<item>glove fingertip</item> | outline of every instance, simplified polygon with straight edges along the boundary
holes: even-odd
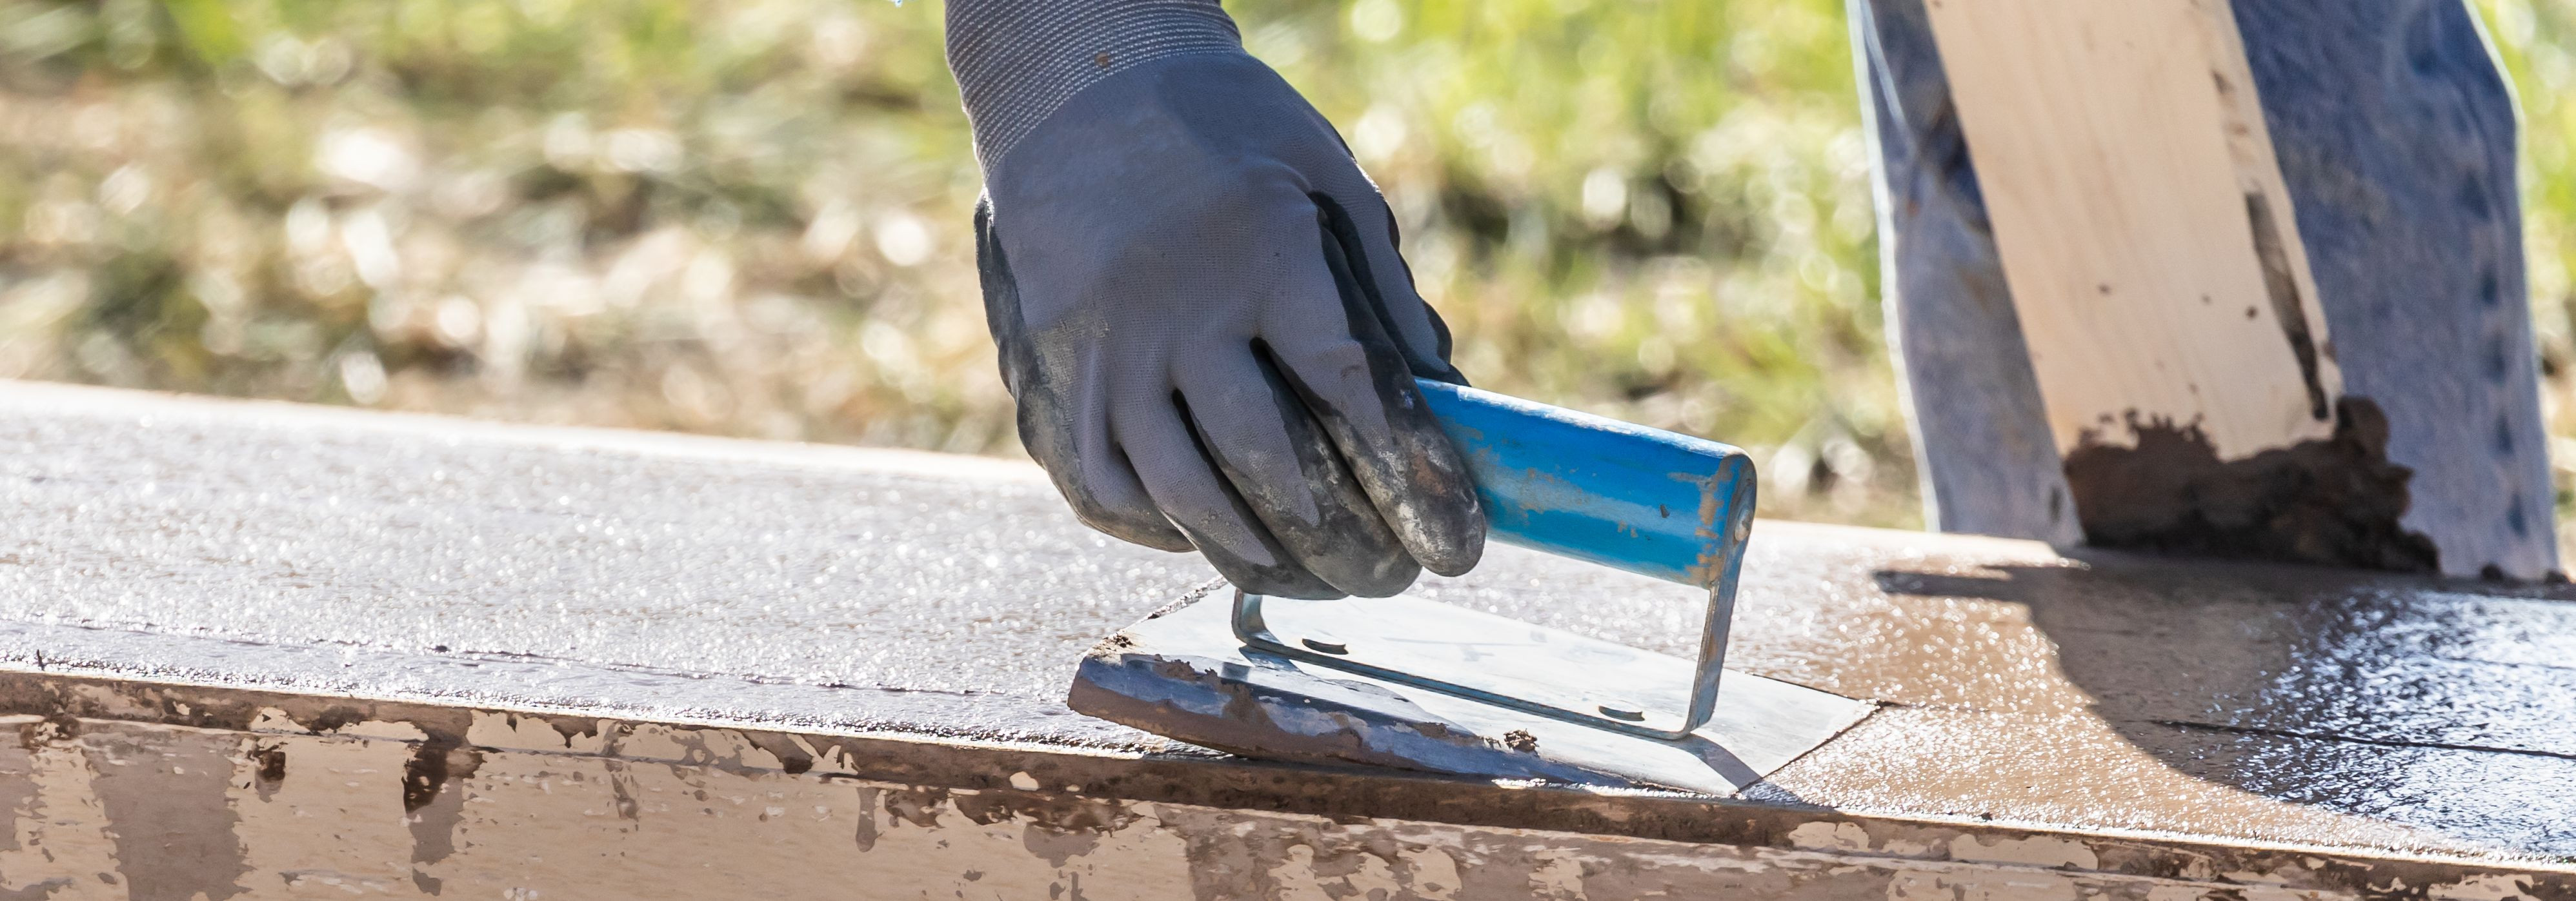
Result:
[[[1402,593],[1416,582],[1422,569],[1414,560],[1402,557],[1400,565],[1387,567],[1368,580],[1356,582],[1347,581],[1337,584],[1338,588],[1348,591],[1350,595],[1365,598],[1380,598],[1389,597]]]
[[[1473,540],[1443,547],[1430,553],[1418,554],[1417,558],[1426,570],[1445,577],[1461,576],[1472,570],[1480,561],[1483,548],[1483,536],[1480,532]]]
[[[1069,496],[1079,521],[1096,531],[1124,541],[1164,551],[1185,552],[1196,549],[1192,542],[1158,513],[1131,514],[1113,510]]]
[[[1413,454],[1409,465],[1403,469],[1415,494],[1398,513],[1398,531],[1409,551],[1426,569],[1443,576],[1458,576],[1470,570],[1481,560],[1489,523],[1473,479],[1459,450],[1449,439],[1411,379],[1397,379],[1393,387],[1403,400],[1389,405],[1390,419],[1401,423],[1399,442]]]
[[[1184,553],[1196,550],[1196,546],[1176,530],[1165,527],[1158,530],[1140,530],[1112,534],[1129,542],[1167,552]]]
[[[1433,501],[1451,515],[1432,517],[1439,522],[1421,522],[1419,528],[1402,530],[1407,538],[1408,550],[1425,569],[1442,576],[1460,576],[1471,570],[1480,562],[1487,538],[1487,530],[1482,510],[1470,493],[1464,503]]]
[[[1349,593],[1300,568],[1292,566],[1256,566],[1237,559],[1212,545],[1201,547],[1201,553],[1229,583],[1247,592],[1266,596],[1304,600],[1333,600],[1348,597]]]

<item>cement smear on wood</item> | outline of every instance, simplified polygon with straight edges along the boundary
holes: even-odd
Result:
[[[2243,459],[2222,461],[2198,426],[2131,414],[2125,424],[2087,430],[2082,443],[2065,457],[2064,469],[2087,541],[2094,546],[2148,550],[2207,557],[2230,557],[2414,572],[2439,572],[2438,551],[2430,538],[2399,525],[2410,504],[2407,486],[2412,471],[2387,461],[2388,423],[2374,403],[2349,395],[2337,402],[2333,437],[2265,451]]]
[[[531,715],[475,711],[452,746],[412,721],[424,709],[374,704],[353,722],[261,706],[249,732],[68,715],[5,717],[17,740],[0,744],[0,786],[12,791],[0,853],[0,889],[34,897],[163,899],[375,896],[541,898],[779,897],[1092,897],[1500,899],[1975,897],[1999,900],[2207,898],[2555,898],[2576,889],[2576,872],[2363,859],[2285,849],[2174,845],[2137,836],[2045,834],[1968,822],[1900,821],[1655,799],[1582,798],[1488,786],[1380,781],[1373,789],[1397,797],[1445,787],[1466,804],[1502,794],[1544,803],[1532,812],[1575,831],[1349,815],[1368,790],[1350,777],[1203,764],[1201,785],[1230,784],[1221,797],[1163,798],[1151,763],[960,747],[945,758],[887,742],[765,735],[721,728],[594,722],[571,728]],[[185,704],[192,692],[64,685],[63,710],[140,715]],[[413,764],[432,746],[447,746],[447,778],[422,786]]]

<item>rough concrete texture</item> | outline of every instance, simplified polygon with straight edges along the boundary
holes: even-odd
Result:
[[[1744,670],[1890,706],[1734,799],[1571,790],[1245,763],[1070,714],[1060,698],[1084,649],[1209,577],[1192,558],[1120,546],[1082,530],[1029,467],[924,455],[558,430],[0,382],[0,680],[19,741],[0,743],[0,889],[40,897],[305,897],[365,890],[462,897],[634,897],[697,893],[911,897],[1075,891],[1086,897],[1625,897],[1733,892],[1786,897],[2576,897],[2576,608],[2571,590],[2118,556],[2066,560],[2035,544],[1774,523],[1756,528],[1729,663]],[[1476,574],[1426,584],[1424,594],[1671,654],[1692,641],[1688,590],[1500,548]]]

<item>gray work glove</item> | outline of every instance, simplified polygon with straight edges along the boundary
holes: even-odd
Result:
[[[1270,69],[1241,51],[1231,24],[1212,3],[1188,0],[1081,0],[1041,3],[954,1],[949,8],[950,54],[976,128],[987,193],[976,219],[983,292],[1023,441],[1087,525],[1129,541],[1172,551],[1199,550],[1231,583],[1250,592],[1294,598],[1394,595],[1426,568],[1452,576],[1471,568],[1482,552],[1484,520],[1466,471],[1413,384],[1414,375],[1457,382],[1444,325],[1414,292],[1385,203],[1328,123]]]

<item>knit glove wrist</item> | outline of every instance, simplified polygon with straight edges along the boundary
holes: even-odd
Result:
[[[1145,63],[1178,55],[1241,52],[1239,30],[1214,0],[952,0],[946,7],[946,50],[971,123],[979,162],[988,168],[1073,95],[1103,79]]]

